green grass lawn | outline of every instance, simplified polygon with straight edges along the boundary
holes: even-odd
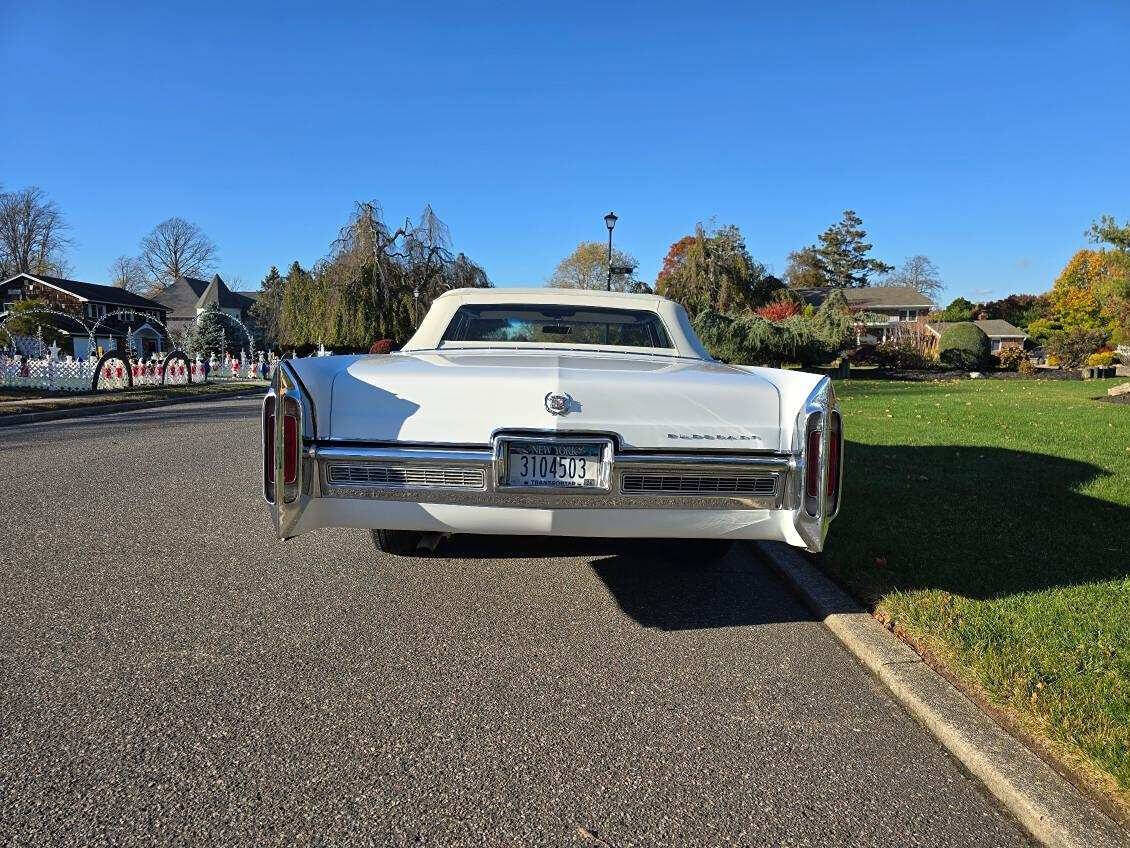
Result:
[[[841,514],[832,527],[825,559],[827,569],[895,626],[950,667],[954,673],[1089,781],[1130,811],[1130,406],[1091,400],[1119,381],[1072,382],[988,380],[920,383],[846,380],[837,384],[845,419],[845,500]]]

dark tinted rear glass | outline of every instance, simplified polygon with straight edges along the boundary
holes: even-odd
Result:
[[[464,305],[458,309],[444,333],[442,341],[493,342],[541,344],[572,344],[668,348],[674,347],[658,315],[651,311],[562,305],[504,304]]]

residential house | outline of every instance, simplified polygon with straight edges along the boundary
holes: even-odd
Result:
[[[970,322],[974,324],[984,332],[990,341],[991,352],[995,353],[1010,347],[1023,348],[1028,336],[1022,331],[1010,323],[1002,319],[983,319]],[[936,350],[942,334],[953,323],[941,322],[932,322],[925,325],[929,335],[929,346]]]
[[[165,331],[167,309],[162,304],[119,287],[91,283],[38,274],[21,273],[0,282],[0,300],[6,313],[18,301],[28,299],[43,301],[48,309],[74,316],[75,322],[57,315],[43,315],[42,325],[57,328],[62,334],[61,347],[78,358],[85,358],[91,355],[89,332],[93,330],[95,345],[105,351],[117,349],[130,350],[143,357],[167,349],[168,341]]]
[[[242,324],[253,337],[256,331],[250,311],[258,292],[239,292],[231,290],[217,273],[210,281],[189,277],[180,277],[164,291],[153,297],[168,310],[168,320],[170,332],[177,335],[196,320],[200,313],[213,304],[232,320],[226,328],[227,337],[235,349],[248,347],[249,342],[239,325]]]
[[[920,334],[924,332],[926,316],[936,308],[934,302],[927,296],[910,287],[892,286],[875,286],[871,287],[834,289],[830,288],[804,289],[792,289],[807,302],[819,306],[834,290],[841,293],[851,311],[863,317],[857,330],[857,343],[882,343],[908,331]]]

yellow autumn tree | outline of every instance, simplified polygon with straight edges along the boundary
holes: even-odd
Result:
[[[1130,339],[1130,253],[1118,250],[1098,250],[1084,249],[1077,252],[1069,261],[1055,282],[1049,296],[1052,317],[1066,329],[1078,328],[1104,331],[1115,343]]]

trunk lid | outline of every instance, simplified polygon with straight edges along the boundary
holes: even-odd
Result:
[[[693,359],[593,352],[500,350],[496,349],[361,357],[334,377],[329,422],[320,421],[320,437],[345,440],[395,441],[486,445],[496,430],[532,430],[615,433],[627,449],[764,451],[780,449],[780,397],[772,381],[736,367]],[[556,416],[547,410],[546,395],[568,395],[568,413]]]

